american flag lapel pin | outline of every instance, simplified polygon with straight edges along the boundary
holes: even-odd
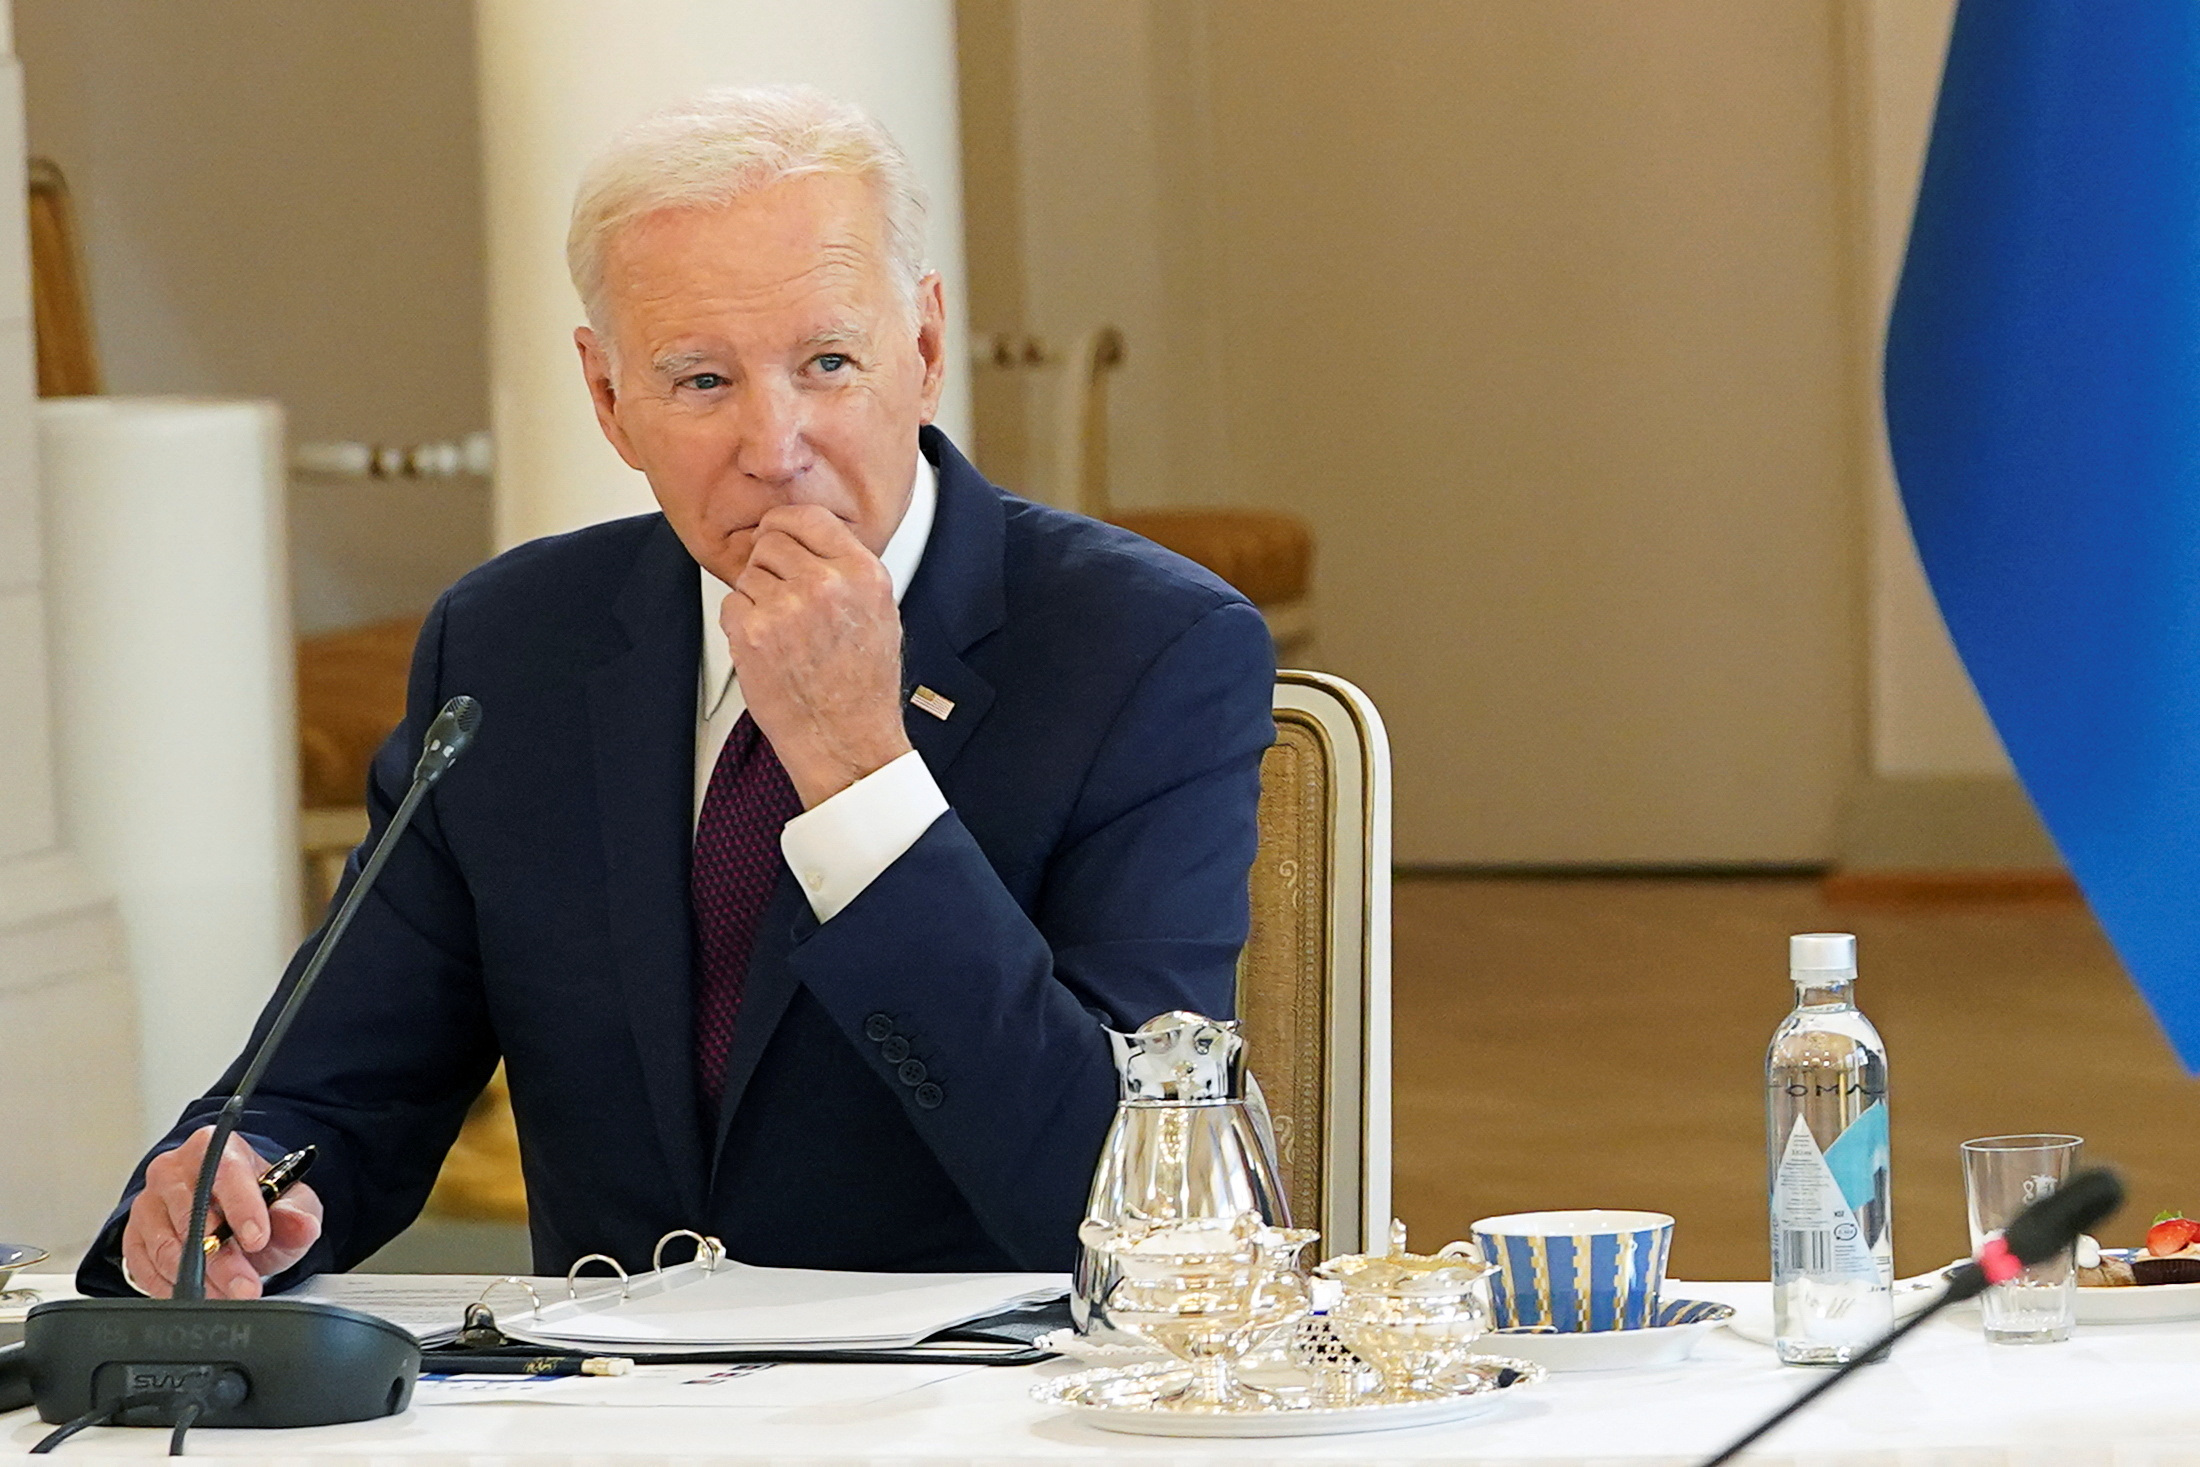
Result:
[[[944,722],[956,706],[952,700],[924,685],[918,685],[910,696],[909,703]]]

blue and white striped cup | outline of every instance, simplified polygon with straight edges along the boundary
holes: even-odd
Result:
[[[1674,1219],[1666,1214],[1638,1211],[1586,1209],[1519,1213],[1482,1219],[1471,1225],[1474,1240],[1492,1267],[1492,1296],[1496,1328],[1547,1327],[1565,1333],[1642,1329],[1655,1320],[1669,1255]]]

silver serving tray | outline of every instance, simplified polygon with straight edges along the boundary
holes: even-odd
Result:
[[[19,1270],[34,1267],[48,1258],[47,1251],[32,1246],[0,1243],[0,1289],[4,1289],[12,1276]]]
[[[1475,1356],[1452,1375],[1453,1394],[1416,1400],[1380,1400],[1344,1406],[1317,1405],[1303,1388],[1274,1388],[1250,1395],[1245,1410],[1206,1411],[1156,1406],[1156,1400],[1189,1380],[1190,1368],[1172,1361],[1088,1370],[1036,1383],[1030,1394],[1039,1403],[1062,1408],[1095,1426],[1114,1431],[1148,1435],[1212,1437],[1291,1437],[1405,1428],[1459,1420],[1494,1410],[1520,1388],[1540,1383],[1547,1374],[1541,1365],[1509,1357]]]

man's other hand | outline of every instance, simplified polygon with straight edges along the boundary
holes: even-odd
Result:
[[[911,750],[901,713],[901,625],[888,571],[839,518],[818,504],[773,507],[758,522],[749,560],[722,605],[720,621],[748,710],[787,771],[806,808],[813,807]]]
[[[205,1263],[205,1290],[207,1298],[255,1298],[261,1294],[261,1280],[295,1264],[321,1234],[323,1207],[313,1190],[301,1182],[271,1206],[262,1201],[257,1183],[267,1165],[241,1136],[230,1136],[218,1168],[207,1225],[209,1230],[226,1219],[233,1235]],[[154,1298],[172,1296],[196,1181],[213,1128],[204,1126],[176,1148],[153,1159],[147,1166],[145,1185],[132,1204],[123,1240],[122,1254],[126,1277]]]

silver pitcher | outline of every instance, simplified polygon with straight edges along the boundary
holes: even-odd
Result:
[[[1088,1203],[1087,1218],[1111,1226],[1135,1220],[1231,1219],[1251,1211],[1278,1228],[1290,1223],[1269,1115],[1244,1061],[1244,1044],[1236,1023],[1174,1010],[1154,1017],[1130,1034],[1108,1031],[1121,1082],[1121,1101],[1104,1145]],[[1081,1243],[1071,1304],[1076,1328],[1084,1335],[1122,1340],[1131,1338],[1108,1323],[1104,1302],[1118,1275],[1108,1256]]]

